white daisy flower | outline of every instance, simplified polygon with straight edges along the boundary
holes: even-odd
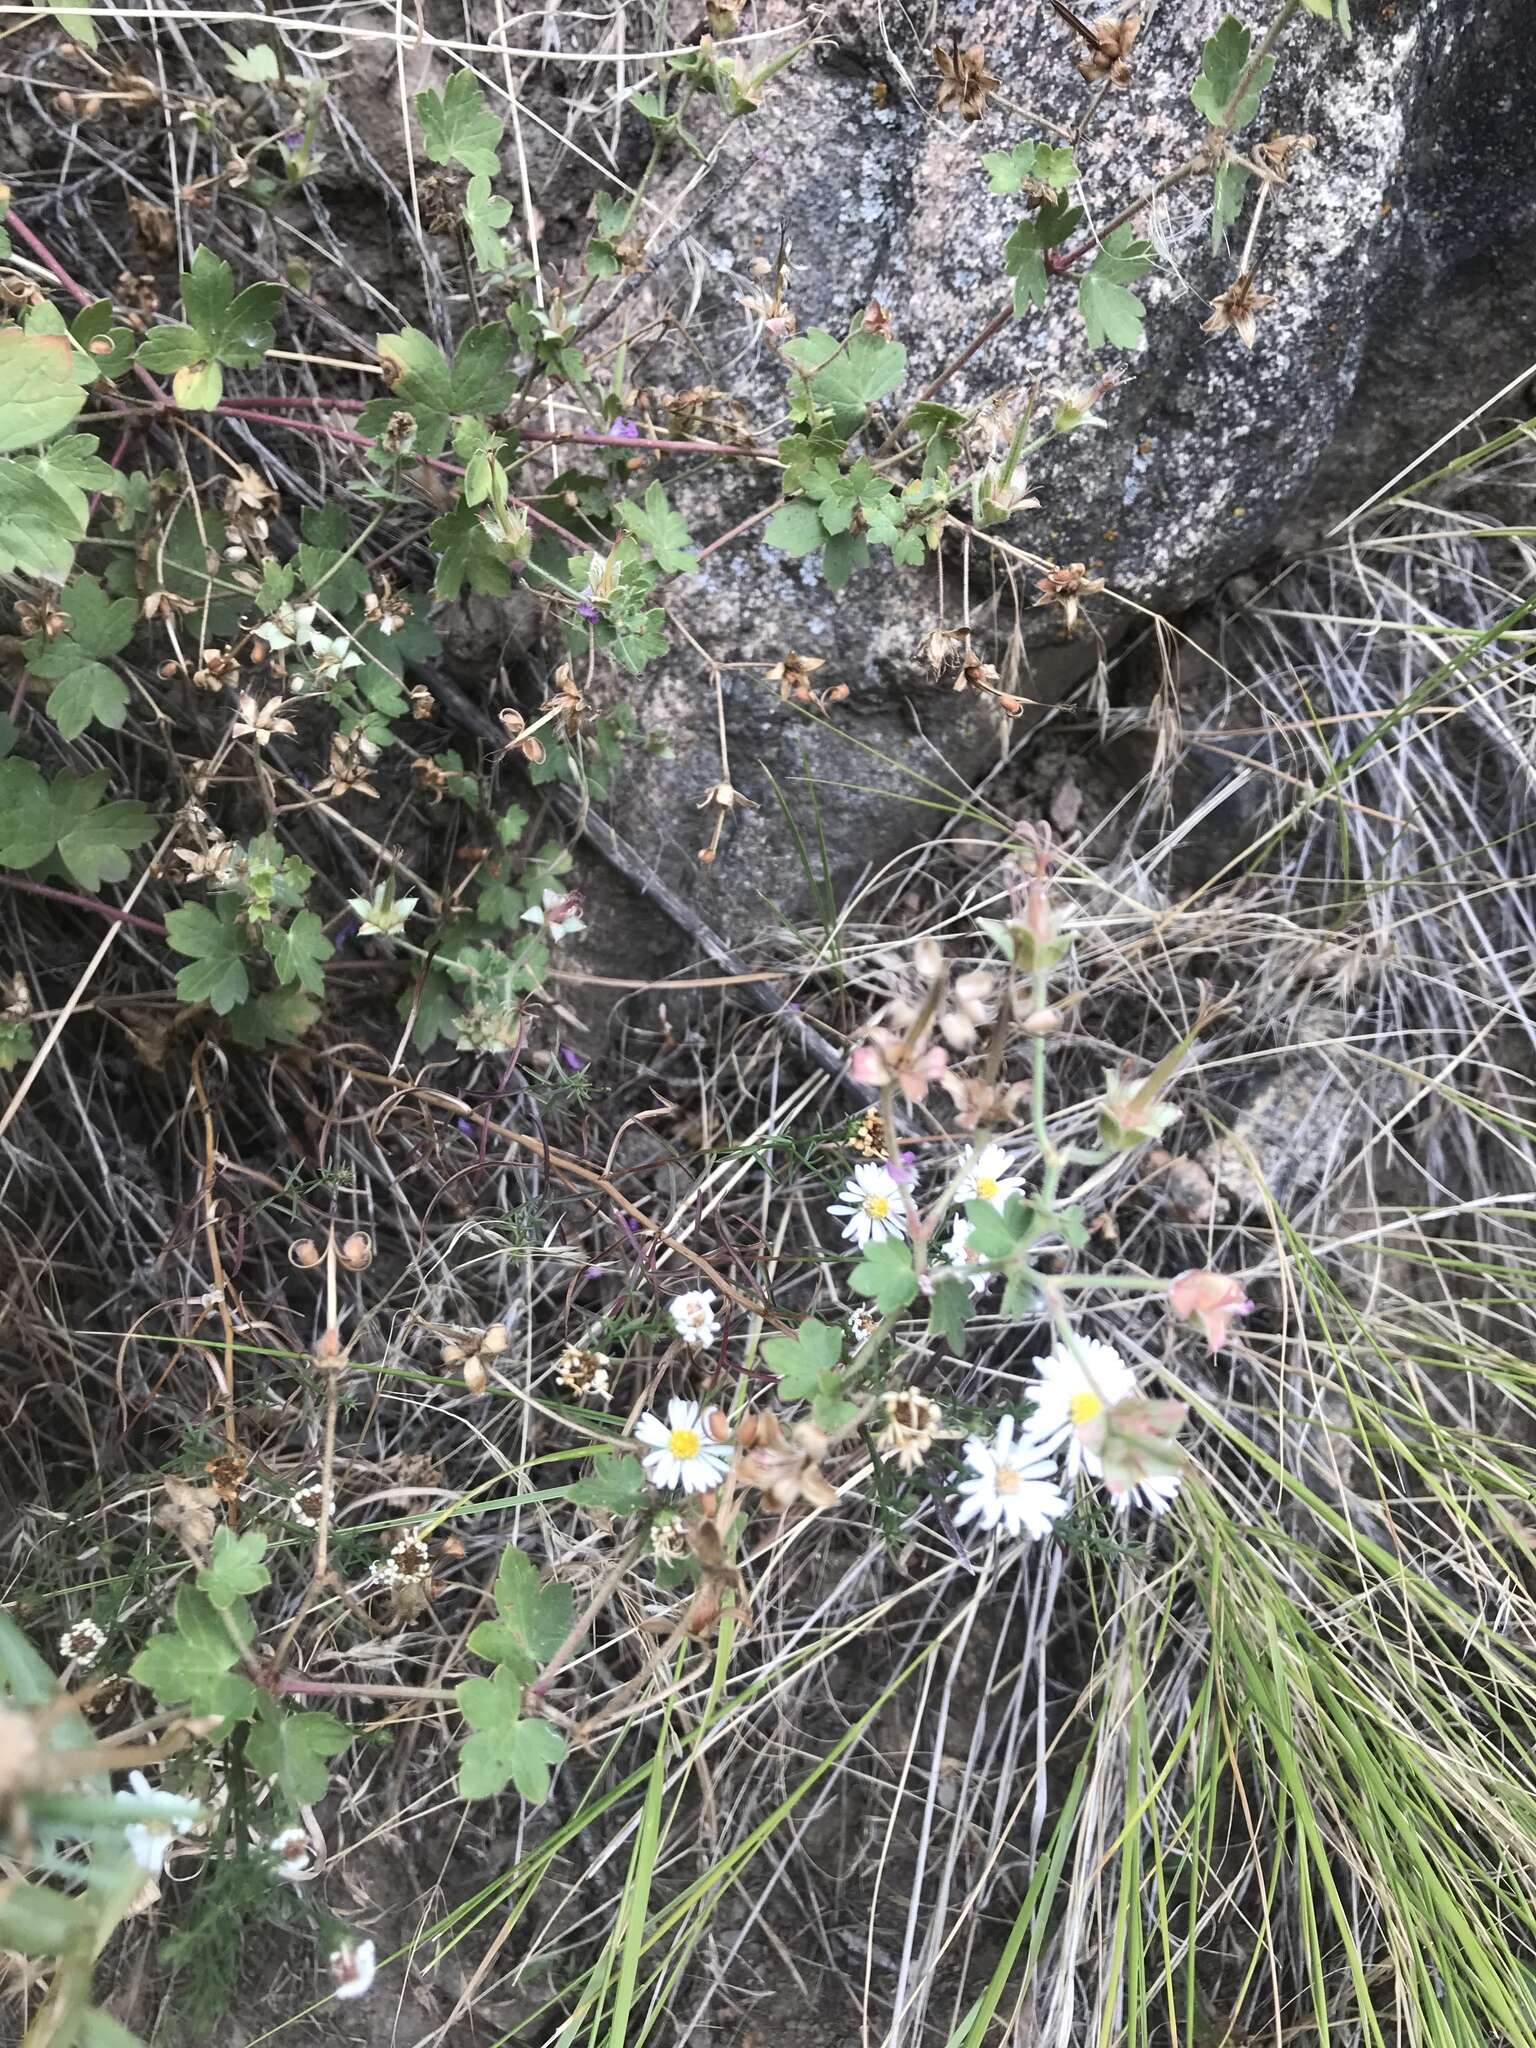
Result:
[[[829,1214],[843,1219],[842,1236],[860,1246],[906,1235],[908,1226],[902,1190],[887,1167],[872,1162],[858,1165],[841,1191],[841,1201],[829,1205]]]
[[[82,1617],[60,1635],[58,1648],[60,1657],[77,1665],[82,1672],[91,1669],[106,1642],[105,1632],[91,1619]]]
[[[673,1298],[668,1305],[668,1313],[678,1335],[689,1348],[697,1350],[712,1345],[718,1337],[719,1327],[714,1308],[716,1297],[714,1291],[708,1288],[686,1292]]]
[[[962,1216],[955,1219],[943,1249],[943,1259],[970,1288],[974,1296],[981,1295],[998,1275],[986,1269],[983,1255],[969,1248],[972,1228],[968,1220]]]
[[[313,1850],[306,1829],[296,1825],[280,1831],[267,1845],[269,1853],[277,1860],[279,1877],[295,1882],[309,1873],[313,1862]]]
[[[1058,1344],[1036,1364],[1036,1376],[1025,1388],[1035,1407],[1027,1427],[1030,1438],[1043,1449],[1055,1453],[1065,1450],[1064,1476],[1070,1482],[1083,1470],[1095,1477],[1102,1476],[1103,1419],[1107,1411],[1138,1392],[1134,1371],[1109,1344],[1094,1339],[1079,1337]]]
[[[959,1176],[955,1191],[955,1201],[961,1204],[977,1200],[986,1201],[1001,1209],[1013,1194],[1022,1194],[1025,1186],[1024,1178],[1015,1171],[1016,1161],[1000,1144],[988,1143],[977,1153],[969,1147],[959,1162]]]
[[[719,1485],[733,1453],[730,1445],[716,1443],[706,1432],[698,1404],[676,1397],[670,1400],[665,1424],[654,1412],[647,1411],[635,1427],[635,1438],[648,1448],[642,1462],[649,1481],[660,1488],[679,1488],[686,1493],[702,1493]]]
[[[1056,1481],[1053,1458],[1028,1438],[1017,1443],[1015,1418],[1004,1416],[992,1442],[972,1437],[964,1445],[964,1456],[972,1474],[958,1489],[963,1501],[953,1516],[958,1525],[977,1518],[985,1529],[994,1530],[1001,1523],[1009,1536],[1027,1535],[1033,1541],[1047,1536],[1054,1521],[1067,1512],[1068,1504]]]
[[[1172,1504],[1182,1483],[1182,1472],[1149,1472],[1136,1479],[1104,1478],[1105,1489],[1117,1513],[1125,1513],[1133,1506],[1139,1506],[1158,1516],[1164,1514]]]
[[[370,1988],[376,1972],[376,1948],[372,1941],[355,1942],[346,1940],[329,1956],[335,1999],[350,2000],[362,1997]]]
[[[153,1789],[140,1769],[129,1772],[129,1789],[116,1792],[116,1802],[132,1807],[135,1817],[124,1827],[125,1840],[134,1862],[153,1877],[161,1875],[168,1852],[177,1838],[189,1834],[201,1811],[195,1802]]]
[[[545,888],[540,904],[528,906],[521,914],[521,920],[545,928],[551,940],[558,942],[571,935],[584,932],[588,929],[583,918],[580,893]]]

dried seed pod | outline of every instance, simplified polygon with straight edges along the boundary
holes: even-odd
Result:
[[[324,1370],[338,1370],[342,1362],[342,1348],[340,1332],[334,1325],[324,1331],[316,1344],[313,1356],[317,1366]]]
[[[466,1391],[473,1396],[484,1395],[488,1385],[488,1372],[482,1360],[476,1354],[463,1359],[462,1370],[462,1378]]]
[[[373,1245],[371,1237],[367,1233],[354,1232],[346,1238],[340,1248],[338,1255],[340,1262],[349,1272],[362,1272],[373,1262]]]
[[[288,1260],[292,1266],[302,1269],[313,1269],[321,1264],[323,1257],[322,1250],[314,1240],[309,1238],[302,1238],[291,1243],[288,1249]]]
[[[717,1443],[723,1443],[729,1440],[731,1433],[729,1424],[723,1412],[717,1408],[710,1408],[705,1418],[705,1427],[710,1437]]]
[[[482,1353],[497,1357],[506,1351],[508,1343],[508,1332],[505,1323],[496,1322],[487,1326],[481,1338],[480,1347]]]

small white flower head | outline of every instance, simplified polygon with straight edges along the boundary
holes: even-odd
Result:
[[[299,1484],[286,1506],[286,1511],[290,1518],[305,1528],[314,1528],[318,1526],[325,1504],[324,1492],[317,1475],[312,1475]]]
[[[719,1327],[714,1308],[716,1297],[712,1289],[698,1289],[673,1297],[668,1306],[668,1313],[678,1335],[689,1348],[698,1350],[712,1345],[718,1337]]]
[[[362,665],[362,657],[345,633],[329,636],[311,630],[308,640],[308,660],[317,684],[324,685],[349,670]]]
[[[329,1958],[335,1998],[339,2000],[352,2000],[364,1996],[371,1987],[376,1971],[376,1945],[370,1940],[356,1942],[349,1939],[343,1941]]]
[[[974,1296],[980,1296],[998,1275],[988,1270],[982,1254],[970,1248],[972,1226],[962,1215],[954,1221],[943,1249],[943,1260],[971,1290]]]
[[[642,1416],[634,1431],[637,1441],[648,1447],[642,1461],[648,1480],[659,1488],[680,1488],[685,1493],[702,1493],[719,1485],[733,1453],[731,1445],[716,1443],[707,1431],[698,1404],[676,1397],[669,1401],[666,1422],[649,1410]]]
[[[306,1830],[301,1826],[295,1825],[282,1830],[267,1844],[268,1851],[276,1859],[277,1875],[287,1881],[296,1882],[309,1874],[313,1865],[313,1848]]]
[[[843,1219],[842,1236],[860,1246],[907,1235],[907,1217],[902,1190],[887,1166],[872,1163],[858,1165],[841,1191],[841,1200],[829,1205],[829,1214]]]
[[[1025,1387],[1035,1406],[1027,1427],[1031,1440],[1054,1455],[1065,1449],[1064,1475],[1069,1482],[1084,1470],[1094,1477],[1101,1477],[1104,1419],[1108,1411],[1138,1392],[1134,1371],[1110,1345],[1095,1339],[1078,1337],[1059,1343],[1036,1364],[1036,1378]]]
[[[257,629],[258,637],[274,651],[305,647],[310,644],[317,610],[316,605],[283,603],[274,614]]]
[[[885,1423],[875,1445],[883,1455],[893,1458],[904,1472],[912,1474],[925,1459],[938,1437],[957,1433],[944,1431],[942,1412],[938,1405],[916,1387],[909,1386],[905,1390],[882,1393],[881,1400],[885,1415]]]
[[[959,1162],[959,1176],[954,1197],[959,1204],[980,1199],[1002,1209],[1013,1194],[1022,1194],[1025,1186],[1023,1177],[1015,1171],[1016,1161],[1000,1144],[988,1143],[978,1152],[969,1147]]]
[[[416,1532],[406,1532],[392,1545],[385,1561],[379,1568],[379,1575],[387,1583],[395,1585],[421,1584],[430,1579],[432,1570],[431,1556],[426,1542]]]
[[[879,1328],[882,1320],[881,1312],[873,1305],[853,1309],[845,1322],[850,1338],[856,1346],[867,1342]]]
[[[70,1625],[60,1636],[58,1648],[61,1658],[76,1665],[82,1672],[91,1669],[106,1643],[106,1633],[91,1619],[83,1618]]]
[[[689,1554],[687,1526],[680,1515],[668,1512],[659,1514],[653,1520],[650,1532],[650,1554],[659,1563],[676,1563]]]
[[[349,907],[359,919],[358,937],[393,937],[401,931],[417,907],[418,899],[414,896],[395,897],[390,883],[384,883],[369,897],[360,896],[349,899]]]
[[[129,1773],[129,1789],[116,1792],[116,1801],[133,1809],[133,1817],[124,1828],[125,1840],[134,1862],[152,1877],[160,1876],[168,1853],[176,1839],[190,1833],[201,1812],[195,1802],[153,1789],[140,1769]]]
[[[953,1517],[958,1525],[977,1518],[984,1529],[993,1530],[1001,1524],[1009,1536],[1027,1535],[1032,1541],[1045,1538],[1054,1522],[1067,1512],[1068,1503],[1057,1484],[1053,1457],[1031,1440],[1016,1441],[1016,1424],[1012,1416],[1004,1416],[992,1441],[972,1437],[964,1445],[964,1456],[972,1474],[959,1487],[961,1502]]]
[[[569,936],[588,930],[584,920],[582,900],[578,891],[565,892],[546,887],[540,904],[530,906],[521,913],[522,921],[545,928],[551,940],[558,942]]]
[[[561,1353],[557,1367],[557,1381],[575,1399],[591,1398],[600,1401],[607,1401],[611,1394],[611,1382],[608,1368],[611,1363],[609,1356],[598,1351],[570,1344]]]

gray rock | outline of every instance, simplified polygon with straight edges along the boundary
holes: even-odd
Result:
[[[1196,602],[1287,534],[1314,533],[1510,377],[1528,349],[1536,287],[1515,260],[1536,212],[1529,111],[1508,61],[1526,0],[1499,0],[1471,13],[1448,0],[1362,8],[1353,44],[1302,13],[1278,37],[1276,75],[1247,143],[1286,131],[1317,139],[1270,198],[1256,246],[1257,281],[1274,296],[1251,354],[1232,336],[1201,333],[1208,300],[1234,276],[1238,248],[1210,252],[1207,179],[1179,187],[1142,220],[1161,258],[1145,285],[1146,335],[1135,353],[1090,350],[1068,286],[1056,285],[1047,311],[1014,322],[945,386],[955,404],[1089,383],[1107,369],[1122,381],[1100,409],[1104,425],[1057,443],[1030,475],[1042,505],[1003,529],[1014,546],[1057,561],[1083,560],[1138,605],[1173,611]],[[719,775],[713,688],[704,663],[682,644],[644,693],[645,724],[668,730],[672,756],[638,765],[615,796],[614,819],[629,841],[734,943],[761,931],[774,903],[799,920],[935,824],[933,784],[958,788],[1000,745],[993,714],[927,680],[915,653],[923,632],[961,616],[960,552],[947,548],[942,608],[936,572],[874,566],[832,595],[809,565],[773,554],[754,532],[721,552],[675,593],[676,613],[724,674],[732,778],[764,807],[731,827],[714,869],[699,869],[696,800]],[[829,21],[837,41],[781,79],[761,114],[731,129],[711,177],[712,209],[694,233],[690,355],[677,358],[677,384],[707,380],[743,397],[761,434],[782,427],[785,375],[737,306],[754,258],[774,256],[781,229],[793,242],[792,300],[802,325],[840,329],[873,297],[884,303],[909,356],[908,400],[978,331],[1005,297],[1002,249],[1023,205],[989,194],[980,157],[1040,128],[995,106],[975,125],[932,115],[933,62],[900,8],[848,0]],[[1204,131],[1187,93],[1222,0],[1153,3],[1137,49],[1133,89],[1109,95],[1079,149],[1090,204],[1101,219],[1184,156]],[[996,584],[979,546],[970,563],[971,614],[1013,652],[1025,693],[1049,700],[1082,675],[1133,614],[1101,597],[1088,630],[1066,645],[1055,614],[1033,610],[1030,569]],[[1040,0],[996,0],[967,23],[1011,101],[1071,122],[1086,106],[1067,33]],[[827,660],[817,682],[847,681],[852,696],[825,724],[779,706],[759,674],[791,647]],[[768,481],[745,469],[700,478],[677,494],[706,539],[772,502]],[[663,211],[679,198],[691,161],[656,192]],[[773,787],[775,781],[811,855],[808,869]]]

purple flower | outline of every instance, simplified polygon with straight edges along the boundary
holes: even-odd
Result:
[[[626,439],[634,439],[639,437],[640,430],[638,424],[624,416],[620,416],[612,422],[610,432],[615,436]]]
[[[581,1058],[573,1049],[567,1047],[562,1049],[561,1056],[562,1061],[568,1069],[573,1072],[580,1071],[584,1064]]]
[[[599,616],[597,608],[589,599],[583,599],[577,606],[578,613],[585,619],[593,621],[597,620]]]
[[[290,130],[281,137],[283,146],[292,151],[297,152],[302,145],[304,139],[303,130]]]

